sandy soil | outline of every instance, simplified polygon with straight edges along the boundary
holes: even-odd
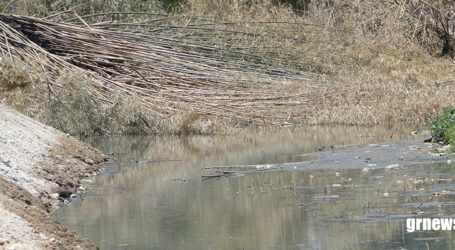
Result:
[[[82,180],[94,176],[99,170],[99,164],[105,161],[104,155],[97,150],[61,132],[20,114],[5,106],[0,104],[0,249],[91,249],[96,247],[87,240],[75,234],[56,222],[52,217],[52,211],[61,205],[67,202],[70,197],[83,192]]]

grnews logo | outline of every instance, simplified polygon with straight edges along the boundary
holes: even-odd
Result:
[[[443,230],[444,231],[455,230],[455,219],[451,218],[407,218],[406,221],[406,228],[407,232],[411,233],[417,231],[428,231],[432,230],[437,231]]]

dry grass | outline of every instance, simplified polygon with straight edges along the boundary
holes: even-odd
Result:
[[[304,122],[315,124],[348,124],[361,125],[403,123],[423,123],[432,118],[446,106],[455,104],[453,75],[455,68],[452,60],[441,56],[444,41],[429,26],[441,27],[433,20],[427,5],[422,7],[427,13],[418,19],[409,10],[418,8],[417,1],[400,2],[390,1],[375,1],[351,2],[339,0],[333,1],[331,6],[313,6],[310,12],[303,16],[296,15],[286,9],[253,7],[253,14],[242,13],[238,16],[229,15],[226,19],[245,20],[244,15],[252,17],[254,25],[257,29],[266,29],[268,33],[265,40],[261,41],[281,48],[278,58],[284,65],[287,60],[290,65],[306,65],[306,70],[324,74],[336,84],[330,87],[342,100],[335,103],[331,101],[323,103],[324,107]],[[307,24],[298,26],[297,31],[292,25],[282,26],[271,26],[262,24],[257,20]],[[417,33],[422,29],[424,17],[427,25],[427,35],[419,37]],[[282,35],[296,39],[281,40],[273,36],[274,31]],[[266,49],[261,49],[260,53],[271,53]]]
[[[265,62],[272,60],[292,72],[300,70],[319,74],[328,78],[333,84],[330,88],[339,99],[326,99],[314,113],[301,120],[305,123],[318,124],[350,124],[361,125],[403,123],[423,123],[432,118],[446,106],[454,105],[454,64],[450,58],[441,56],[445,40],[438,35],[444,29],[436,19],[443,15],[449,22],[454,17],[449,13],[440,14],[439,10],[445,10],[442,2],[432,2],[434,9],[418,1],[375,1],[353,2],[340,0],[332,1],[332,5],[313,5],[311,10],[303,16],[295,14],[290,9],[277,7],[266,2],[259,5],[242,6],[236,1],[231,7],[231,11],[221,11],[215,12],[203,1],[193,0],[190,11],[182,18],[172,18],[162,26],[188,27],[188,16],[194,17],[190,23],[196,26],[203,24],[214,30],[226,30],[239,32],[227,35],[222,32],[215,32],[209,40],[203,31],[182,28],[174,32],[177,37],[190,37],[201,42],[210,43],[231,50],[239,48],[246,54],[254,54],[262,57]],[[452,36],[454,30],[447,30]],[[253,38],[248,34],[256,34]]]
[[[89,107],[112,103],[116,96],[123,98],[133,98],[140,104],[141,110],[146,110],[159,119],[165,119],[181,112],[194,113],[199,117],[211,117],[226,120],[233,124],[257,124],[274,125],[286,123],[298,123],[317,110],[325,99],[333,99],[331,92],[323,83],[298,72],[291,73],[278,64],[255,57],[245,58],[245,54],[232,50],[228,52],[229,59],[213,57],[216,47],[181,41],[161,41],[165,38],[143,33],[135,34],[128,32],[111,31],[45,21],[27,17],[4,15],[0,17],[6,34],[1,45],[3,53],[16,57],[23,57],[31,61],[38,61],[52,72],[48,85],[52,89],[58,88],[71,89],[79,83],[62,85],[59,76],[62,69],[87,75],[92,79],[83,89],[97,99],[96,104],[88,104]],[[77,104],[69,108],[77,111],[72,116],[76,121],[81,118],[75,114],[87,109]],[[261,60],[274,68],[268,68],[253,61]],[[187,122],[183,122],[182,131],[188,130]]]
[[[5,58],[0,59],[0,91],[11,91],[17,89],[22,89],[30,86],[32,82],[32,78],[31,74],[27,71],[27,67],[23,65],[17,64],[10,60]]]
[[[354,7],[348,7],[343,18],[330,26],[326,27],[331,36],[337,38],[325,44],[322,49],[315,49],[320,59],[331,58],[323,65],[335,73],[339,83],[336,87],[343,95],[344,102],[340,105],[331,105],[319,116],[314,118],[314,123],[373,124],[400,123],[420,123],[425,122],[432,118],[446,106],[452,105],[455,101],[453,76],[455,68],[452,60],[430,54],[428,48],[420,44],[409,36],[409,23],[401,21],[406,14],[400,14],[400,8],[380,8],[379,14],[375,15],[375,8],[381,3],[367,2]],[[366,19],[367,14],[371,19]]]
[[[452,60],[441,56],[443,39],[434,32],[419,32],[423,30],[437,30],[437,23],[430,26],[432,9],[422,8],[420,13],[427,13],[426,24],[410,10],[416,6],[416,1],[405,2],[383,1],[350,2],[340,0],[332,1],[331,5],[312,5],[309,12],[302,15],[294,13],[291,9],[277,6],[265,1],[259,4],[245,4],[235,1],[212,2],[191,0],[183,13],[162,15],[143,15],[128,19],[118,18],[120,14],[110,14],[81,16],[92,29],[104,29],[96,32],[97,36],[109,37],[124,31],[145,32],[171,56],[166,65],[171,77],[160,83],[161,91],[142,87],[151,85],[148,78],[160,73],[149,68],[145,79],[136,78],[139,88],[128,86],[126,81],[104,82],[110,91],[99,92],[100,74],[89,72],[91,79],[87,81],[88,87],[82,96],[91,94],[95,100],[101,96],[111,101],[92,105],[83,108],[108,106],[101,113],[122,103],[123,115],[114,119],[105,121],[92,120],[105,125],[101,130],[91,129],[85,125],[71,133],[78,133],[85,130],[98,133],[115,133],[126,131],[128,126],[142,128],[129,131],[135,133],[216,133],[228,131],[233,127],[298,125],[303,124],[353,124],[360,125],[426,122],[447,106],[455,104],[453,75],[455,68]],[[191,68],[191,74],[209,73],[216,81],[190,80],[188,76],[172,69],[170,61],[176,62],[173,52],[187,57],[184,62],[201,68]],[[85,34],[91,33],[85,24],[81,24],[81,19],[67,12],[55,18],[82,25],[77,29],[84,29]],[[198,54],[204,60],[196,62],[189,52]],[[146,40],[140,40],[133,46],[141,46]],[[128,93],[128,101],[123,101],[124,93]],[[121,130],[113,124],[123,124]],[[50,117],[55,111],[43,116]],[[62,123],[61,128],[70,127]]]

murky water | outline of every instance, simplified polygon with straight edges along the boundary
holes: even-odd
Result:
[[[205,167],[225,165],[266,164],[301,161],[300,154],[331,145],[364,144],[415,138],[411,133],[414,128],[321,127],[261,132],[248,132],[233,136],[143,137],[128,137],[92,138],[88,141],[105,152],[116,154],[115,161],[107,165],[104,173],[96,178],[96,182],[89,186],[89,195],[57,211],[56,218],[71,229],[93,241],[103,249],[394,249],[402,247],[408,249],[450,249],[455,247],[455,239],[451,232],[429,232],[407,233],[405,229],[404,218],[416,216],[455,216],[455,175],[451,168],[443,164],[428,166],[417,166],[386,170],[381,169],[365,172],[358,169],[291,172],[268,172],[202,181]]]

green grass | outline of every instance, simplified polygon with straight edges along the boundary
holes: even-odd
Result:
[[[455,106],[450,106],[444,108],[442,112],[431,121],[430,124],[432,135],[433,140],[439,142],[448,143],[455,147]]]
[[[443,172],[446,173],[455,173],[455,163],[442,162],[440,163],[435,164],[436,167],[438,167],[442,168]]]

